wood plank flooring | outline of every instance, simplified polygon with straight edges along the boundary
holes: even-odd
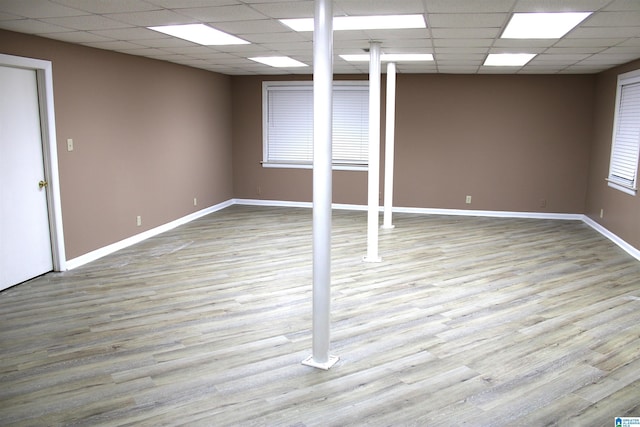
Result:
[[[233,206],[72,271],[48,274],[0,293],[0,425],[7,426],[81,425],[136,426],[182,425],[223,426],[468,425],[473,426],[611,426],[615,416],[640,416],[640,263],[581,222],[545,220],[457,217],[395,214],[393,231],[380,231],[380,263],[362,263],[366,250],[366,212],[334,211],[332,265],[332,352],[341,359],[329,372],[303,366],[300,362],[311,353],[311,210],[303,209]]]

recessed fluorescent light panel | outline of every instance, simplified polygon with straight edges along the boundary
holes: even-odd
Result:
[[[381,54],[380,57],[381,61],[386,62],[416,62],[433,61],[433,54]],[[343,60],[351,62],[366,62],[370,60],[370,54],[346,54],[344,55],[339,55]]]
[[[489,54],[486,59],[483,65],[486,66],[522,66],[528,63],[537,54],[520,53],[516,54],[510,53],[504,53],[502,54]]]
[[[148,27],[149,29],[166,34],[202,45],[228,45],[249,44],[249,42],[218,30],[203,24],[187,24],[185,25],[175,25]]]
[[[348,30],[362,30],[385,29],[405,29],[426,28],[426,24],[423,15],[418,14],[412,15],[388,15],[366,16],[342,16],[333,18],[333,31]],[[299,19],[281,19],[280,22],[298,32],[314,31],[314,18],[301,18]]]
[[[554,39],[562,37],[581,22],[589,16],[592,12],[562,12],[558,13],[514,13],[500,38],[525,39]]]
[[[284,56],[276,56],[272,57],[257,57],[247,58],[253,61],[258,62],[270,66],[279,68],[302,67],[307,67],[308,65],[291,58]]]

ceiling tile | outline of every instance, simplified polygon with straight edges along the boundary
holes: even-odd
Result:
[[[162,51],[159,51],[149,54],[149,57],[156,59],[166,60],[169,61],[182,58],[182,55],[166,52]]]
[[[341,42],[337,44],[334,42],[334,52],[345,53],[359,53],[363,53],[362,49],[369,49],[370,45],[370,40],[346,40]],[[358,52],[353,52],[353,50],[359,50]],[[386,42],[383,47],[387,46]]]
[[[527,65],[531,64],[532,65],[567,64],[571,64],[585,59],[591,55],[589,54],[539,54],[531,60]]]
[[[636,38],[631,38],[624,41],[616,45],[621,46],[640,46],[640,37]]]
[[[97,42],[112,41],[113,39],[88,32],[78,31],[68,32],[53,33],[47,36],[53,39],[67,42],[71,41],[75,43],[82,43]]]
[[[627,39],[623,38],[588,38],[565,38],[561,40],[554,44],[554,47],[582,47],[601,48],[618,45]]]
[[[640,11],[626,11],[624,12],[602,12],[594,15],[582,24],[581,27],[591,27],[614,26],[618,27],[631,26],[640,26]]]
[[[607,11],[636,11],[640,9],[640,3],[636,0],[613,0],[602,10]]]
[[[453,61],[457,62],[472,61],[483,61],[486,56],[484,53],[476,54],[457,54],[437,53],[437,62]]]
[[[566,68],[562,70],[562,74],[588,74],[597,73],[605,70],[607,67],[591,65],[583,65],[577,64]]]
[[[237,56],[227,53],[221,52],[217,52],[212,49],[211,48],[210,52],[204,53],[199,55],[201,58],[213,61],[223,62],[226,61],[233,59],[237,59]]]
[[[182,46],[178,47],[167,47],[162,50],[166,51],[179,54],[187,56],[191,56],[199,54],[206,54],[212,51],[210,47],[204,46]]]
[[[310,42],[301,37],[296,33],[265,33],[260,35],[252,34],[245,34],[239,35],[244,39],[252,43],[266,44],[269,43],[305,43],[305,46]]]
[[[439,0],[430,0],[426,2],[426,8],[429,13],[486,13],[510,11],[516,1],[514,0]]]
[[[161,7],[141,0],[109,1],[83,0],[54,0],[56,3],[87,12],[100,14],[124,12],[130,12],[154,10],[160,9]]]
[[[280,43],[274,42],[272,43],[264,43],[260,44],[263,48],[267,49],[271,49],[277,51],[289,50],[289,49],[301,51],[304,50],[309,51],[313,51],[313,42],[302,42],[284,43]]]
[[[440,73],[459,74],[473,74],[477,72],[478,68],[477,66],[466,65],[462,66],[454,65],[446,65],[440,66],[438,63],[438,70]]]
[[[406,63],[397,63],[397,71],[400,73],[437,73],[437,68],[435,64],[430,64],[426,65],[422,64]]]
[[[42,20],[45,22],[55,25],[77,30],[97,30],[129,27],[131,26],[99,15],[87,15],[85,16],[74,16],[70,17],[48,18]]]
[[[418,38],[413,39],[409,38],[400,38],[398,39],[383,40],[383,47],[387,48],[400,47],[418,50],[418,49],[427,47],[431,48],[431,44],[432,44],[430,39]]]
[[[580,62],[582,64],[621,64],[637,59],[638,55],[636,54],[627,54],[621,53],[611,54],[607,54],[599,53],[601,54],[591,56]]]
[[[257,53],[261,54],[269,50],[262,45],[254,44],[246,44],[244,45],[236,45],[220,46],[216,46],[218,51],[223,52],[232,53],[243,57]]]
[[[104,41],[102,42],[91,42],[83,43],[84,45],[101,49],[114,50],[131,49],[135,49],[140,48],[140,45],[125,41]]]
[[[546,50],[544,53],[551,54],[567,55],[594,54],[602,51],[606,48],[602,47],[554,47]]]
[[[367,32],[363,31],[356,30],[352,31],[340,31],[334,32],[333,36],[334,44],[338,43],[342,40],[365,40],[370,41],[371,39]]]
[[[166,38],[166,35],[143,27],[129,27],[129,28],[98,30],[91,31],[92,34],[118,40],[146,40],[151,39]]]
[[[87,12],[67,7],[62,5],[47,1],[11,0],[2,0],[0,3],[0,12],[10,11],[11,14],[29,18],[46,18],[72,16],[86,15]]]
[[[388,40],[407,39],[416,39],[421,38],[426,39],[428,36],[428,31],[425,29],[401,29],[399,30],[366,30],[365,33],[368,39],[373,40],[377,40],[384,41]],[[334,37],[338,34],[347,33],[351,31],[341,31],[334,33]]]
[[[459,55],[476,54],[482,53],[483,54],[488,52],[488,49],[483,47],[470,48],[462,47],[439,47],[435,49],[435,54],[455,54]]]
[[[451,39],[441,38],[433,39],[433,44],[436,48],[439,47],[489,47],[494,43],[494,38],[476,38],[468,39],[470,38]]]
[[[433,54],[433,49],[429,47],[415,48],[417,47],[393,47],[383,46],[382,53],[387,54],[406,54],[410,53],[421,54]]]
[[[17,20],[23,18],[20,16],[15,14],[5,13],[1,11],[0,12],[0,21],[9,20]]]
[[[234,5],[238,5],[242,3],[238,0],[144,0],[148,3],[167,8],[176,9],[184,8],[207,7],[211,6]]]
[[[559,12],[582,11],[595,11],[607,5],[611,0],[560,0],[518,0],[514,8],[514,12]]]
[[[144,43],[144,46],[155,48],[165,48],[199,46],[196,44],[182,39],[170,37],[165,37],[161,38],[147,39],[140,43]]]
[[[431,30],[433,39],[445,38],[456,39],[462,39],[477,38],[481,39],[492,38],[496,38],[501,31],[497,28],[436,28]]]
[[[136,47],[138,48],[127,49],[123,49],[119,51],[132,55],[136,55],[148,57],[155,57],[155,55],[165,54],[166,53],[156,48],[142,47]]]
[[[502,27],[507,21],[509,14],[503,13],[459,13],[455,14],[430,14],[428,18],[428,23],[430,28],[463,27]]]
[[[136,26],[146,27],[151,26],[169,25],[194,23],[198,21],[187,16],[168,10],[155,10],[153,11],[124,13],[119,13],[104,15],[115,20]]]
[[[383,53],[435,53],[435,62],[408,64],[401,72],[446,72],[495,74],[532,73],[587,73],[609,68],[632,59],[640,58],[640,0],[334,0],[334,15],[424,13],[430,28],[417,30],[340,31],[334,33],[334,53],[364,53],[372,40],[381,41]],[[296,33],[280,23],[276,18],[313,17],[314,0],[0,0],[0,28],[123,52],[162,60],[180,62],[185,65],[241,75],[264,74],[310,74],[310,70],[277,69],[253,63],[245,58],[256,55],[287,55],[308,63],[313,61],[313,32]],[[564,38],[547,40],[511,40],[498,38],[513,10],[525,12],[538,11],[593,10],[593,14]],[[250,45],[205,47],[146,29],[147,26],[191,23],[202,22],[250,41]],[[499,67],[481,67],[481,61],[490,52],[536,52],[539,56],[523,68]],[[369,64],[347,63],[336,58],[336,69],[355,74],[367,74]]]
[[[356,16],[361,15],[403,14],[415,14],[424,13],[424,7],[421,0],[409,0],[397,2],[386,0],[334,0],[334,9],[339,10],[348,15],[352,15]]]
[[[637,37],[640,36],[640,25],[635,27],[583,27],[577,28],[569,33],[566,38],[619,38]]]
[[[0,21],[0,29],[30,34],[47,34],[59,32],[69,32],[70,28],[64,27],[33,19],[19,19],[21,20]]]
[[[306,18],[313,17],[315,5],[314,0],[304,0],[302,1],[294,1],[282,2],[268,3],[252,5],[252,8],[269,17],[277,19],[298,18]]]
[[[611,47],[600,52],[603,54],[617,54],[630,55],[634,57],[640,57],[640,45],[636,46],[629,46],[625,47],[621,46],[617,46]]]
[[[478,68],[478,74],[511,74],[518,73],[523,67],[512,67],[504,66],[506,67],[498,66],[482,66]]]
[[[180,13],[203,22],[210,22],[212,23],[230,21],[241,21],[258,20],[266,18],[265,16],[249,7],[244,5],[238,5],[236,6],[223,6],[199,8],[180,9]]]
[[[500,39],[496,39],[493,45],[495,47],[515,49],[545,48],[552,46],[557,40],[555,39]]]
[[[550,66],[544,67],[529,66],[527,65],[516,74],[556,74],[561,72],[566,67],[554,67]]]
[[[263,19],[259,20],[242,21],[220,22],[211,25],[217,29],[234,35],[251,34],[274,33],[286,33],[299,35],[300,34],[293,31],[279,22],[269,19]]]

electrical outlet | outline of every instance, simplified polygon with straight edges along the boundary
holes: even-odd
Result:
[[[137,226],[141,226],[142,224],[142,220],[141,216],[137,216],[136,219],[136,224]]]
[[[600,212],[599,216],[601,217],[599,218],[603,218],[604,214],[604,209],[601,209]]]
[[[467,195],[465,201],[466,204],[471,204],[472,200],[472,196],[471,195]]]
[[[67,140],[67,149],[68,151],[72,151],[74,150],[73,139],[69,138]]]
[[[547,202],[546,199],[541,199],[540,202],[540,206],[541,208],[545,208],[547,206]]]
[[[193,200],[193,205],[196,206],[197,206],[197,198],[194,197]]]

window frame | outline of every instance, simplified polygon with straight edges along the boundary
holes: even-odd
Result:
[[[638,167],[640,163],[640,131],[639,133],[635,148],[636,152],[634,160],[632,153],[630,160],[635,163],[635,170],[632,164],[634,176],[630,184],[628,178],[618,176],[613,172],[621,167],[615,163],[625,156],[616,150],[621,143],[618,140],[618,134],[621,120],[620,115],[623,91],[624,86],[634,85],[634,90],[640,90],[640,70],[636,70],[618,75],[616,91],[615,108],[612,135],[611,155],[610,158],[609,171],[607,179],[608,186],[633,196],[637,195],[638,188]],[[640,129],[640,115],[632,121],[632,126],[637,125]],[[632,143],[632,149],[634,148]]]
[[[304,88],[304,90],[309,90],[311,97],[313,94],[313,81],[309,80],[302,80],[298,81],[262,81],[262,139],[263,151],[261,165],[266,168],[282,168],[313,169],[313,160],[301,162],[269,160],[269,104],[268,91],[278,87],[287,89]],[[363,129],[367,133],[364,138],[365,155],[363,160],[358,162],[332,162],[332,170],[368,171],[368,112],[367,110],[366,118],[367,122]],[[364,80],[343,80],[343,81],[333,81],[333,92],[350,88],[359,88],[356,90],[366,92],[366,98],[365,105],[368,110],[369,106],[369,82]]]

